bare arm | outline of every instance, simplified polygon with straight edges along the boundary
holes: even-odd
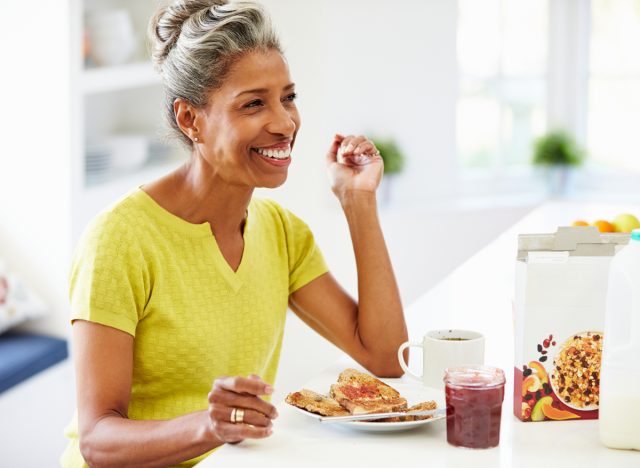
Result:
[[[228,378],[216,380],[209,396],[209,409],[188,414],[169,420],[131,420],[127,418],[132,379],[134,339],[131,335],[111,327],[76,319],[73,326],[74,351],[77,380],[77,390],[80,449],[83,457],[90,467],[158,467],[176,464],[198,456],[226,442],[236,442],[248,437],[258,438],[270,435],[271,421],[265,414],[275,417],[275,410],[269,403],[248,395],[265,391],[266,385],[258,379]],[[245,419],[250,424],[230,424],[230,410],[232,406],[250,408]]]
[[[171,465],[193,458],[222,444],[209,431],[207,411],[192,413],[174,419],[161,421],[136,421],[127,418],[132,375],[133,351],[133,337],[125,332],[106,326],[77,319],[73,326],[74,355],[76,370],[80,447],[84,460],[91,466],[127,466],[150,467]]]
[[[292,294],[289,301],[292,309],[304,321],[326,338],[341,348],[367,369],[378,376],[397,377],[403,373],[397,360],[397,349],[408,337],[400,296],[378,217],[375,192],[380,176],[381,167],[376,167],[374,163],[364,168],[346,168],[336,162],[337,147],[342,143],[348,145],[349,141],[337,137],[328,155],[330,169],[338,172],[334,177],[334,190],[340,201],[349,226],[358,271],[358,293],[359,299],[357,303],[341,288],[330,274],[323,275]],[[359,146],[366,149],[367,139],[351,140],[356,151]]]

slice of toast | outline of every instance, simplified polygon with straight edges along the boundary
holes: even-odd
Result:
[[[431,400],[433,401],[428,401],[419,403],[407,409],[407,412],[418,411],[432,410],[437,409],[437,405],[435,401]],[[424,416],[405,416],[398,419],[401,421],[413,421],[424,420],[432,418],[434,416],[428,415]]]
[[[351,414],[339,404],[336,400],[306,389],[302,389],[301,391],[290,393],[284,400],[289,404],[301,408],[307,411],[325,416],[343,416]]]
[[[337,384],[331,384],[330,396],[351,413],[355,415],[386,412],[405,411],[407,407],[407,400],[401,396],[396,390],[378,379],[368,374],[360,372],[354,369],[347,369],[339,375]]]

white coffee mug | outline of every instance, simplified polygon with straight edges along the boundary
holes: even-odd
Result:
[[[445,368],[472,365],[482,365],[484,361],[484,336],[477,332],[465,330],[445,329],[430,331],[425,335],[422,342],[405,342],[399,347],[398,354],[399,363],[408,377],[421,381],[426,386],[439,389],[444,388],[443,379]],[[408,347],[423,347],[423,376],[417,376],[409,370],[404,360],[403,351]]]

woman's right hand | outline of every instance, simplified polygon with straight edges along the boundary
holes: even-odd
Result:
[[[210,430],[215,437],[224,442],[231,443],[237,443],[247,438],[264,438],[270,436],[272,432],[272,420],[278,416],[276,409],[273,405],[261,399],[261,395],[270,395],[274,389],[255,374],[246,378],[238,376],[230,377],[222,377],[215,380],[211,391],[208,395],[209,406],[208,410]],[[236,415],[236,422],[231,418]],[[240,421],[240,413],[244,412]]]

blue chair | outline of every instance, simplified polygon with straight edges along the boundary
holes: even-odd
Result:
[[[66,340],[27,332],[8,332],[0,335],[0,393],[16,385],[34,375],[69,357]]]

